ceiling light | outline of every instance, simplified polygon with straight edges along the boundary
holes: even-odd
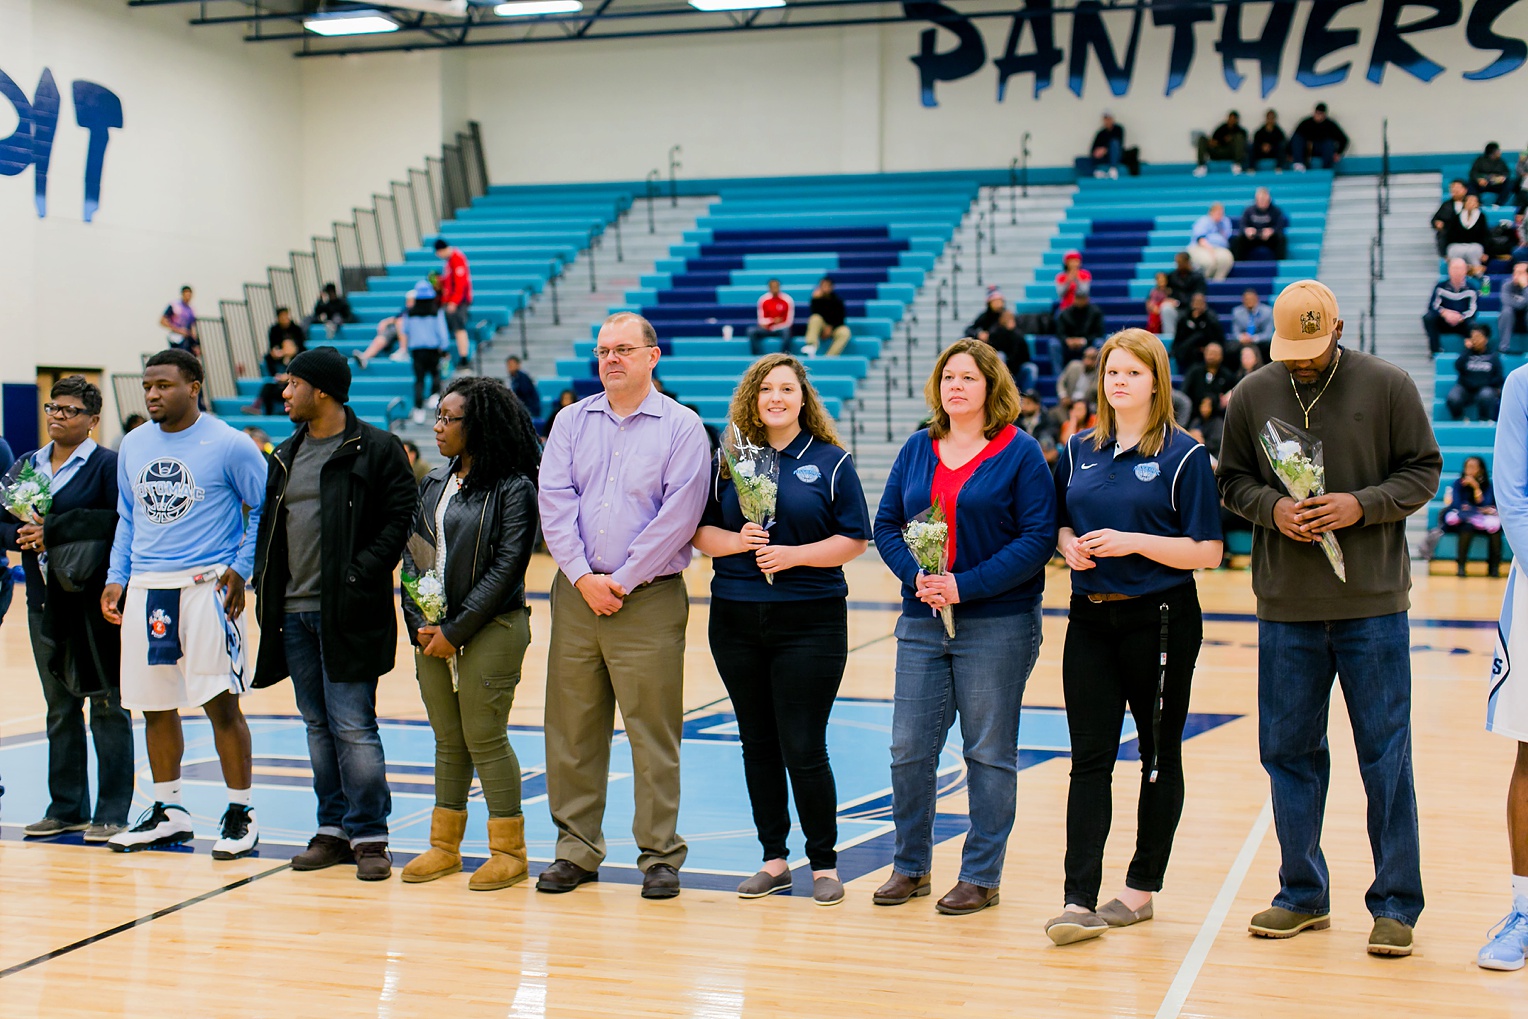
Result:
[[[324,36],[341,36],[384,33],[397,31],[399,26],[396,21],[374,9],[360,9],[347,11],[320,13],[304,19],[303,26],[307,31]]]
[[[501,17],[523,17],[579,13],[583,8],[582,0],[513,0],[495,5],[494,13]]]
[[[384,0],[384,5],[391,8],[401,8],[434,14],[444,17],[462,17],[467,14],[468,6],[467,0]]]
[[[787,6],[785,0],[689,0],[690,5],[703,12],[718,12],[775,8]]]

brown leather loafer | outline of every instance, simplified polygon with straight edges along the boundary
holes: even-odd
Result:
[[[928,874],[917,878],[910,877],[894,871],[890,878],[874,892],[872,901],[876,905],[887,906],[904,904],[913,898],[925,896],[931,894],[931,878]]]
[[[587,870],[567,860],[558,859],[539,876],[536,886],[537,892],[556,893],[567,893],[586,883],[598,881],[598,872]]]
[[[937,902],[935,908],[940,913],[948,915],[967,915],[998,904],[999,900],[999,888],[986,888],[960,880],[946,895]]]

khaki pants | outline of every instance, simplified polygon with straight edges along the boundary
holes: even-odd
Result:
[[[811,315],[808,321],[804,340],[806,349],[814,353],[818,348],[820,336],[825,332],[830,332],[833,342],[828,352],[828,356],[838,356],[850,340],[851,332],[845,324],[829,330],[825,321],[820,315]]]
[[[1226,279],[1234,265],[1234,257],[1228,249],[1194,244],[1188,250],[1191,263],[1207,277],[1218,280]]]
[[[597,617],[563,573],[557,573],[551,592],[552,617],[546,695],[545,724],[548,801],[559,833],[556,856],[591,871],[607,856],[603,828],[615,707],[619,705],[633,760],[634,814],[632,833],[639,850],[638,867],[644,871],[658,862],[681,868],[688,848],[676,830],[680,791],[680,748],[683,714],[683,660],[689,604],[682,577],[663,580],[632,590],[615,616]]]

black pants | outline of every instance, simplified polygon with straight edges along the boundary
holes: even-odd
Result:
[[[1202,639],[1202,619],[1195,586],[1190,582],[1163,592],[1131,600],[1094,604],[1082,596],[1073,595],[1063,655],[1063,684],[1072,751],[1072,765],[1067,814],[1065,902],[1096,909],[1104,851],[1113,815],[1111,785],[1125,711],[1129,707],[1138,732],[1142,769],[1135,852],[1125,880],[1130,888],[1151,893],[1161,889],[1183,803],[1182,735],[1187,716],[1192,676]],[[1152,724],[1160,666],[1162,606],[1166,604],[1169,617],[1166,677],[1158,746],[1153,745]],[[1157,781],[1148,781],[1154,749],[1158,770]]]
[[[739,728],[747,787],[764,860],[788,859],[787,840],[791,827],[787,801],[787,774],[805,839],[808,859],[814,871],[836,867],[836,786],[827,751],[826,728],[847,660],[847,611],[845,598],[766,603],[712,599],[709,629],[710,645],[719,673],[731,699]]]
[[[1457,535],[1457,559],[1458,571],[1462,574],[1469,560],[1469,550],[1477,533],[1484,533],[1487,544],[1488,574],[1493,577],[1499,575],[1502,553],[1502,538],[1500,532],[1490,533],[1482,532],[1467,524],[1462,523],[1451,531]],[[1445,527],[1446,532],[1451,530]]]
[[[431,386],[430,393],[440,393],[440,363],[442,356],[447,352],[437,349],[415,349],[410,351],[413,365],[414,379],[414,409],[423,408],[425,395],[424,382],[426,375],[431,376]]]
[[[1284,261],[1287,256],[1287,237],[1282,233],[1276,233],[1268,239],[1248,239],[1245,234],[1239,231],[1231,237],[1230,248],[1236,261],[1246,261],[1261,250],[1266,250],[1277,261]]]

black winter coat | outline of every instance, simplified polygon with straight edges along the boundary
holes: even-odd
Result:
[[[399,438],[363,422],[347,406],[344,439],[322,467],[320,477],[320,516],[323,541],[320,559],[321,642],[327,678],[337,682],[374,681],[394,668],[398,625],[393,605],[394,573],[407,537],[416,499],[414,477]],[[254,589],[261,636],[253,685],[259,688],[275,684],[290,675],[284,647],[285,591],[289,580],[286,513],[282,504],[296,451],[308,432],[305,423],[270,455],[265,505],[256,547]]]

